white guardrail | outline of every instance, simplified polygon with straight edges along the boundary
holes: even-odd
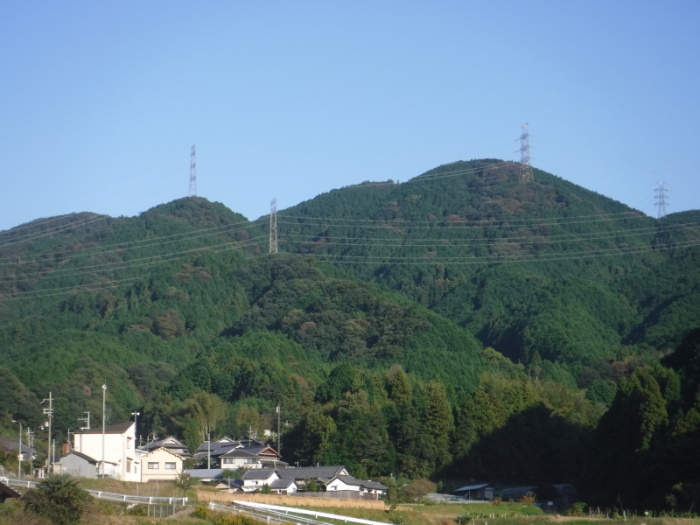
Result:
[[[238,508],[246,508],[250,510],[256,510],[259,512],[264,512],[271,513],[288,523],[292,517],[295,523],[318,524],[328,525],[324,522],[318,521],[318,518],[332,519],[346,523],[350,523],[364,525],[393,525],[389,523],[351,517],[342,515],[282,506],[251,502],[234,500],[234,505]],[[304,518],[298,515],[314,516],[314,519]]]
[[[84,489],[95,498],[134,504],[145,504],[149,505],[156,504],[180,505],[185,506],[189,502],[187,497],[180,498],[170,497],[146,496],[120,494],[88,489]],[[38,482],[31,480],[24,480],[4,478],[0,481],[13,488],[36,488]]]

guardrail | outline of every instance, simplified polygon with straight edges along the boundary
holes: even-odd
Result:
[[[122,494],[108,492],[89,489],[84,489],[94,497],[98,499],[104,499],[110,501],[115,501],[132,504],[144,504],[148,505],[161,504],[173,505],[175,508],[179,505],[185,506],[189,502],[187,497],[178,498],[172,497],[145,496]],[[36,488],[39,482],[31,480],[24,480],[5,478],[3,483],[13,488]]]
[[[317,521],[317,518],[322,518],[331,519],[348,523],[364,525],[391,525],[389,523],[335,514],[312,510],[250,502],[239,501],[233,502],[236,507],[251,510],[253,509],[259,512],[267,512],[272,513],[277,517],[285,517],[287,523],[291,517],[296,523],[321,524],[325,524],[326,522]],[[298,515],[314,516],[314,519],[304,518]]]
[[[328,525],[328,522],[324,522],[312,519],[294,515],[279,511],[263,509],[258,509],[245,506],[238,506],[235,502],[233,507],[212,502],[208,505],[211,510],[222,512],[232,512],[238,514],[248,515],[268,522],[283,523],[287,524],[292,523],[296,525]]]

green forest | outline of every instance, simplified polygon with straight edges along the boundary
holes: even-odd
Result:
[[[50,392],[55,399],[54,432],[59,444],[78,428],[86,412],[102,417],[102,384],[107,384],[108,423],[124,422],[137,410],[141,437],[176,435],[193,450],[205,439],[277,431],[276,406],[281,410],[281,451],[284,461],[304,465],[343,464],[357,477],[431,478],[447,488],[471,480],[547,487],[557,483],[573,483],[587,504],[690,511],[700,495],[700,369],[700,211],[683,212],[656,219],[536,168],[533,183],[518,182],[518,164],[491,158],[443,165],[404,183],[370,181],[332,191],[276,214],[276,250],[270,247],[270,216],[252,222],[221,204],[193,196],[163,204],[134,217],[111,217],[85,212],[37,220],[0,233],[0,428],[6,437],[17,434],[16,420],[34,430],[37,449],[47,451],[41,402]],[[0,462],[16,469],[16,459],[0,453]]]

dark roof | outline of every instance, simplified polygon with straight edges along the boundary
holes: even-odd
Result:
[[[279,480],[275,480],[270,484],[270,488],[279,490],[282,489],[287,489],[293,484],[296,482],[292,479],[277,479]]]
[[[281,457],[275,450],[268,446],[257,446],[255,447],[236,448],[230,450],[220,457],[258,457],[262,454],[265,456],[270,456]]]
[[[487,487],[493,487],[491,484],[487,483],[481,483],[477,484],[474,484],[461,487],[453,491],[454,494],[461,492],[463,492],[477,490]]]
[[[12,452],[19,450],[19,441],[17,440],[5,437],[0,437],[0,449],[6,450]],[[33,449],[28,446],[23,441],[22,446],[22,453],[27,456],[35,454],[34,453]]]
[[[275,473],[276,471],[272,469],[248,469],[245,473],[241,479],[248,480],[257,480],[268,479],[271,475]],[[277,472],[277,473],[279,477],[279,472]]]
[[[15,491],[8,486],[0,482],[0,502],[4,502],[7,498],[21,498],[20,494]]]
[[[174,437],[170,436],[160,440],[150,442],[143,446],[142,449],[149,452],[161,448],[176,452],[180,456],[190,457],[191,455],[187,446]]]
[[[207,452],[212,457],[218,457],[231,451],[234,449],[249,449],[258,448],[262,449],[266,448],[266,444],[251,438],[245,438],[238,440],[232,440],[226,437],[219,440],[208,443],[206,441],[200,444],[196,452],[196,457],[207,457]]]
[[[338,476],[343,475],[347,472],[344,466],[325,466],[323,467],[291,467],[278,469],[278,475],[283,479],[290,479],[299,480],[312,479],[327,480]]]
[[[127,422],[110,425],[105,427],[105,434],[122,434],[126,432],[135,423],[133,422],[129,421]],[[82,430],[76,434],[102,434],[102,428],[100,427],[98,428],[94,428],[87,430]]]

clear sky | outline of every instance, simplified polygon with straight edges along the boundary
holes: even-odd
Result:
[[[7,0],[0,16],[0,72],[1,230],[38,218],[80,211],[131,216],[189,193],[190,147],[196,143],[198,194],[254,219],[267,214],[273,197],[281,210],[328,191],[367,180],[406,180],[441,164],[476,158],[518,159],[520,125],[529,121],[532,165],[655,216],[654,191],[658,181],[666,181],[668,213],[698,208],[700,164],[695,157],[700,150],[700,2],[696,0],[653,1],[641,0],[484,0],[474,1],[352,0],[99,1]]]

